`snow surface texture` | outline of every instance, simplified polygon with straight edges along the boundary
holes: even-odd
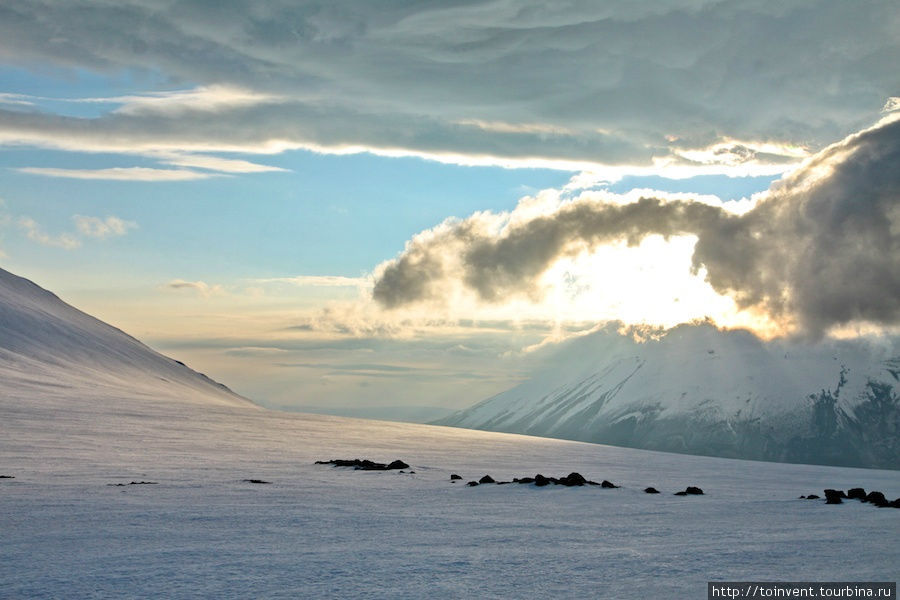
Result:
[[[130,397],[138,396],[150,401],[165,399],[212,404],[254,406],[251,402],[181,363],[157,353],[121,331],[70,306],[48,291],[27,280],[0,269],[0,392],[8,399],[21,396],[24,401],[36,395],[64,399],[86,392],[95,395],[115,397],[124,394]]]
[[[603,443],[673,452],[765,460],[900,469],[900,399],[897,386],[900,363],[889,340],[831,341],[809,344],[782,341],[764,342],[747,331],[721,331],[709,324],[677,326],[662,338],[641,343],[608,329],[574,341],[562,350],[543,371],[529,381],[437,422],[445,425]]]
[[[900,511],[851,501],[835,506],[796,498],[828,488],[880,490],[890,499],[900,496],[900,472],[756,462],[672,454],[486,432],[223,407],[130,402],[127,409],[84,398],[64,403],[0,401],[3,440],[0,444],[0,472],[16,479],[0,481],[0,597],[335,598],[695,598],[704,597],[707,580],[897,580],[900,575],[900,547],[896,543]],[[488,474],[499,480],[540,473],[559,477],[573,471],[621,485],[622,489],[537,487],[526,485],[464,487],[464,482]],[[353,457],[407,461],[416,473],[364,471],[312,464],[315,460]],[[703,488],[705,496],[677,497],[671,494],[691,484]],[[157,485],[108,486],[133,481],[154,481]],[[642,488],[652,485],[663,494],[645,495]],[[458,472],[465,480],[451,484],[449,474]],[[272,482],[263,486],[242,481],[252,478]]]

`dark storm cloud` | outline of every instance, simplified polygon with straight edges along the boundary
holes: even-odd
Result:
[[[893,118],[826,148],[793,174],[775,183],[764,199],[744,215],[735,215],[719,207],[690,201],[647,198],[620,206],[586,197],[561,205],[556,211],[499,224],[495,215],[478,214],[461,221],[449,221],[412,239],[400,257],[381,266],[372,294],[382,306],[391,308],[415,302],[445,299],[457,285],[471,291],[483,302],[503,302],[518,296],[539,297],[538,278],[560,258],[588,252],[600,245],[623,239],[632,245],[653,234],[668,236],[689,234],[697,236],[692,269],[705,269],[707,280],[717,292],[731,296],[741,308],[758,308],[786,326],[817,336],[832,326],[858,321],[892,325],[900,320],[900,168],[900,118]]]

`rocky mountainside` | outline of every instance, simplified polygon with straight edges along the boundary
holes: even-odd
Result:
[[[783,341],[764,342],[747,331],[723,331],[707,324],[677,326],[658,339],[640,342],[609,329],[567,343],[531,380],[439,421],[438,424],[602,443],[666,451],[761,460],[900,469],[900,399],[898,395],[899,359],[890,340],[826,341],[814,344]]]

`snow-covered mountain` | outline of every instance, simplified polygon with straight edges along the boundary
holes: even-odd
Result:
[[[176,361],[156,352],[121,331],[74,308],[30,281],[0,269],[0,396],[14,399],[68,402],[75,398],[129,402],[169,400],[204,404],[238,406],[256,406],[220,384]]]
[[[723,331],[707,324],[678,326],[660,338],[641,342],[607,329],[568,343],[533,379],[437,422],[444,425],[612,444],[675,452],[753,459],[900,469],[900,361],[890,340],[825,341],[815,344],[781,341],[764,342],[747,331]]]

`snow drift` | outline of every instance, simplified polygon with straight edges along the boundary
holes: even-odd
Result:
[[[74,308],[30,281],[0,269],[0,397],[67,401],[73,398],[112,399],[130,402],[168,400],[230,406],[256,406],[226,387],[176,361],[156,352],[121,331]]]
[[[816,344],[782,341],[765,342],[746,331],[726,331],[704,324],[678,326],[659,339],[639,343],[608,328],[567,344],[533,379],[437,422],[444,425],[559,438],[675,452],[761,460],[900,469],[900,400],[897,386],[900,360],[887,340],[830,341]]]

